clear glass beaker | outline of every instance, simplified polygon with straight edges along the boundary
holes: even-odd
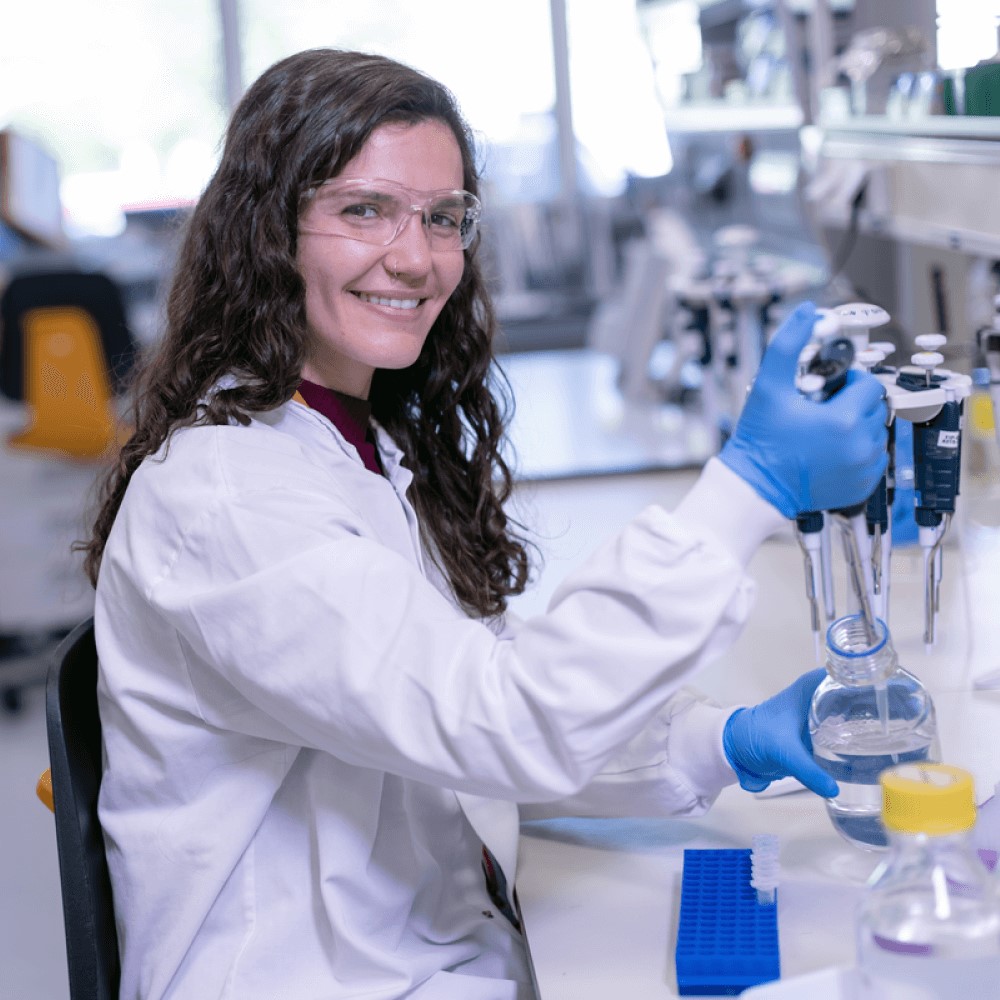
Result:
[[[919,680],[899,665],[887,626],[878,618],[875,623],[875,635],[871,638],[860,613],[839,618],[828,628],[826,651],[827,676],[814,692],[808,721],[815,760],[839,783],[839,796],[826,802],[833,827],[852,844],[868,850],[882,850],[889,844],[881,816],[880,774],[887,768],[901,763],[939,760],[936,719],[931,697]]]

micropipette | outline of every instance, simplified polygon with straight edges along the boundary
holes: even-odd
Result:
[[[854,595],[867,637],[874,642],[877,636],[873,599],[876,588],[876,569],[872,558],[877,559],[879,588],[881,593],[887,558],[880,536],[877,556],[869,533],[868,500],[851,507],[832,512],[833,520],[840,528],[850,588]],[[889,314],[879,306],[867,303],[850,303],[837,307],[834,312],[843,332],[849,338],[860,363],[867,359],[872,367],[884,360],[884,354],[878,358],[868,353],[871,349],[870,330],[889,321]]]
[[[806,373],[800,380],[800,389],[809,398],[818,401],[828,399],[844,386],[855,355],[854,343],[850,338],[839,336],[839,317],[825,315],[816,326],[820,337],[827,334],[807,364]],[[830,512],[842,529],[842,538],[851,587],[856,597],[866,634],[874,644],[877,638],[877,630],[870,595],[873,588],[866,520],[864,516],[865,501],[851,508]],[[818,587],[823,585],[822,572],[816,573],[816,567],[822,557],[822,548],[816,541],[823,524],[814,517],[814,512],[807,512],[797,517],[798,539],[807,562],[806,569],[814,630],[818,624]]]
[[[838,336],[840,327],[836,317],[828,313],[822,313],[814,328],[814,340],[803,353],[803,370],[797,382],[799,390],[809,399],[820,402],[828,398],[844,385],[853,354],[852,342]],[[796,519],[796,538],[803,554],[807,597],[817,662],[821,662],[823,645],[821,636],[824,628],[820,612],[820,602],[822,597],[823,612],[829,622],[832,616],[830,606],[832,599],[829,568],[828,532],[823,511],[812,511],[799,514]]]
[[[941,335],[926,335],[917,339],[917,346],[925,348],[911,357],[914,368],[901,370],[895,384],[910,392],[927,395],[941,389],[942,400],[936,411],[925,419],[913,421],[913,436],[915,491],[915,515],[918,527],[918,536],[924,559],[924,643],[929,648],[935,643],[935,620],[940,607],[940,583],[942,572],[942,543],[955,510],[955,500],[959,492],[961,452],[962,399],[948,389],[946,375],[935,372],[944,360],[941,354],[928,348],[941,346]]]
[[[886,311],[877,305],[866,303],[850,303],[837,307],[834,311],[846,335],[850,337],[856,351],[861,351],[870,346],[870,329],[889,323],[890,317]]]
[[[868,546],[870,555],[871,591],[873,610],[876,616],[884,621],[888,622],[888,587],[891,546],[891,521],[888,513],[891,506],[890,487],[893,477],[893,424],[890,410],[888,459],[887,468],[865,506],[865,518],[868,535]],[[857,363],[870,372],[881,369],[886,354],[874,344],[866,349],[858,351],[855,357]]]
[[[797,526],[796,537],[804,558],[806,595],[810,610],[810,624],[813,635],[816,660],[817,665],[822,664],[823,650],[821,637],[823,629],[820,614],[820,600],[823,590],[822,555],[822,534],[824,526],[824,516],[821,511],[803,513],[796,518]]]

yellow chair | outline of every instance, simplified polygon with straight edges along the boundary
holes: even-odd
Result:
[[[127,327],[121,296],[116,285],[104,274],[66,271],[22,275],[11,280],[0,299],[0,391],[10,399],[24,402],[28,410],[28,424],[9,438],[11,448],[53,451],[76,459],[95,459],[109,453],[124,437],[114,401],[135,358],[135,346]]]

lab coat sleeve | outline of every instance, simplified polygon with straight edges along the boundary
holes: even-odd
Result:
[[[325,750],[349,762],[482,796],[525,802],[553,800],[577,794],[618,751],[651,723],[669,697],[708,659],[720,654],[735,638],[751,606],[753,586],[732,554],[711,531],[689,531],[680,519],[655,506],[645,510],[558,587],[547,613],[526,621],[511,639],[500,638],[483,623],[468,618],[429,583],[414,560],[380,542],[363,518],[325,495],[291,486],[218,497],[168,547],[169,554],[146,585],[146,600],[173,628],[198,710],[204,723],[271,740]],[[138,497],[133,504],[155,504],[155,497]],[[112,565],[106,590],[115,586]]]
[[[744,567],[763,541],[788,523],[786,518],[718,458],[712,458],[706,464],[699,478],[677,506],[674,514],[689,530],[701,536],[711,536]]]
[[[544,819],[565,816],[587,817],[694,816],[706,811],[724,787],[736,782],[736,776],[725,757],[722,742],[722,732],[726,721],[734,709],[716,706],[700,693],[685,687],[669,699],[662,711],[577,794],[557,801],[526,804],[521,807],[521,820]]]

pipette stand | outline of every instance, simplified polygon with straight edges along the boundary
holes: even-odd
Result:
[[[938,351],[946,339],[938,333],[916,337],[918,352],[911,357],[911,364],[895,369],[883,363],[894,348],[890,342],[871,342],[870,330],[889,321],[886,311],[864,303],[852,303],[827,312],[817,327],[816,340],[804,351],[800,385],[805,392],[808,376],[802,374],[822,343],[837,334],[849,337],[854,349],[853,367],[870,371],[885,387],[889,424],[902,419],[914,425],[914,466],[918,473],[915,511],[924,558],[924,643],[929,649],[935,641],[943,561],[942,544],[954,512],[958,488],[962,404],[971,392],[971,377],[942,368],[943,357]],[[874,494],[862,512],[825,512],[825,532],[834,524],[839,531],[849,575],[847,592],[849,611],[862,611],[866,617],[877,617],[888,623],[891,574],[891,500],[893,477],[891,462],[879,504]],[[821,578],[830,579],[830,552],[820,549]],[[807,587],[815,630],[817,593],[815,584]],[[998,320],[996,367],[1000,378],[1000,324]],[[828,600],[824,609],[831,620],[834,610]],[[807,555],[814,560],[818,556],[813,550]],[[832,598],[832,588],[823,595]]]

